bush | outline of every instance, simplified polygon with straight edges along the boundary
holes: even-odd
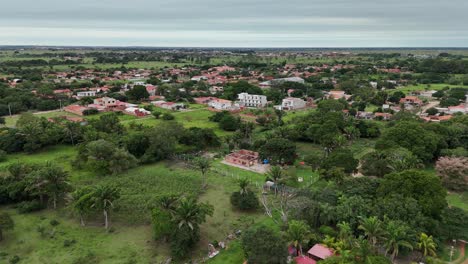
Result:
[[[0,162],[2,162],[6,160],[7,158],[7,154],[4,150],[0,150]]]
[[[232,193],[230,200],[232,205],[236,208],[240,210],[253,210],[258,208],[259,206],[259,201],[255,193],[251,191],[249,191],[245,193],[236,192]]]
[[[76,240],[72,239],[72,240],[65,239],[67,240],[64,240],[63,246],[65,247],[69,247],[76,243]]]
[[[60,224],[59,223],[57,220],[54,219],[50,221],[50,225],[52,226],[56,226]]]
[[[18,203],[15,207],[20,214],[29,213],[41,210],[45,208],[44,204],[43,206],[39,201],[35,201],[25,201]]]
[[[173,120],[175,119],[174,115],[173,115],[169,113],[165,113],[162,115],[162,119],[165,120]]]
[[[11,264],[15,264],[20,262],[20,257],[16,255],[14,256],[9,259],[9,263]]]

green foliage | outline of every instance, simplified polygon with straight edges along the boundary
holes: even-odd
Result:
[[[381,177],[392,172],[400,172],[404,170],[418,168],[422,167],[421,161],[412,154],[411,152],[404,148],[392,148],[394,149],[382,150],[377,150],[369,153],[363,156],[361,160],[361,169],[363,174],[369,176],[374,176]]]
[[[292,141],[282,138],[271,138],[262,146],[260,147],[259,151],[260,157],[264,159],[268,159],[272,165],[281,164],[292,164],[296,157],[296,145]]]
[[[241,240],[243,249],[248,262],[250,263],[265,264],[281,264],[286,263],[287,257],[286,243],[279,233],[266,226],[262,225],[257,227],[255,226],[248,229],[242,234]]]
[[[399,146],[407,149],[424,162],[428,162],[436,156],[438,149],[438,147],[441,137],[435,133],[424,128],[420,123],[403,121],[398,123],[394,126],[386,130],[376,144],[376,149],[391,149]]]
[[[421,207],[424,214],[430,216],[437,218],[439,217],[443,209],[447,206],[445,198],[446,196],[446,191],[443,187],[439,178],[426,172],[414,170],[408,170],[398,173],[394,173],[388,174],[384,177],[378,190],[378,195],[381,197],[387,197],[393,194],[400,194],[406,197],[410,197],[415,199]]]
[[[161,118],[164,120],[173,120],[175,119],[174,115],[173,115],[170,113],[163,113]]]
[[[145,86],[141,85],[135,85],[134,87],[125,93],[128,98],[133,101],[140,101],[149,97],[149,93],[147,91]]]
[[[325,158],[323,162],[321,167],[327,170],[334,168],[343,168],[344,172],[347,173],[351,173],[355,171],[356,171],[359,162],[358,160],[354,158],[353,153],[348,149],[341,148],[343,149],[338,149],[331,152],[328,157]]]
[[[77,156],[77,163],[74,165],[81,166],[85,166],[90,169],[99,173],[106,174],[115,174],[126,170],[135,166],[137,162],[136,158],[125,150],[117,147],[111,142],[101,139],[96,141],[92,141],[81,147]]]

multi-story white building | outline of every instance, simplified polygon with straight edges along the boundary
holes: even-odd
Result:
[[[96,91],[80,91],[82,92],[78,92],[77,95],[78,99],[80,99],[84,97],[95,97],[96,95]]]
[[[254,108],[261,107],[265,107],[267,104],[267,97],[263,95],[251,95],[247,93],[241,93],[239,94],[238,95],[238,104],[242,107],[256,107]]]
[[[289,98],[284,98],[281,105],[275,106],[276,109],[283,110],[292,110],[304,108],[306,107],[307,102],[300,98],[288,97]]]

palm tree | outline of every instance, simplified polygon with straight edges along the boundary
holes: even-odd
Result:
[[[434,241],[432,236],[428,236],[427,234],[423,233],[420,234],[419,242],[417,243],[417,247],[421,252],[424,258],[427,256],[431,256],[435,257],[436,255],[436,244]]]
[[[238,182],[240,189],[240,194],[247,194],[248,192],[248,187],[250,183],[250,181],[246,178],[241,178],[243,179],[239,179]]]
[[[384,243],[386,254],[391,253],[391,258],[393,263],[395,257],[399,255],[399,250],[401,247],[405,247],[411,250],[414,248],[408,240],[407,242],[407,234],[408,228],[403,223],[395,221],[389,221],[386,226],[385,229]]]
[[[51,163],[47,163],[44,167],[32,173],[30,177],[31,181],[30,190],[40,196],[42,201],[44,195],[52,198],[53,208],[56,209],[58,199],[64,195],[67,192],[71,190],[71,184],[67,181],[68,177],[68,173],[58,166]]]
[[[277,193],[278,185],[279,180],[281,179],[283,175],[283,171],[282,171],[281,167],[277,166],[272,166],[269,171],[268,174],[268,175],[274,182],[276,186],[275,187],[275,194]]]
[[[89,187],[86,187],[78,189],[71,194],[72,206],[75,211],[79,214],[81,226],[85,226],[84,215],[88,213],[90,210],[92,205],[92,201],[93,189]]]
[[[343,242],[347,248],[351,248],[352,246],[352,239],[354,238],[353,236],[351,227],[349,223],[345,222],[341,222],[337,224],[337,226],[339,229],[339,237]]]
[[[98,185],[94,191],[92,197],[92,205],[91,207],[99,209],[103,211],[104,218],[105,222],[105,229],[108,229],[109,225],[108,216],[108,212],[114,207],[113,204],[114,201],[120,198],[120,191],[118,188],[108,185]]]
[[[208,159],[203,157],[199,157],[194,160],[194,164],[197,169],[202,173],[202,189],[206,188],[206,174],[209,170],[211,166],[211,160]]]
[[[174,212],[174,220],[179,229],[186,227],[193,231],[198,229],[199,224],[203,223],[205,220],[207,215],[211,216],[213,213],[213,206],[204,203],[198,204],[195,199],[191,198],[185,198],[180,201],[178,206]]]
[[[309,228],[305,222],[302,221],[290,220],[287,232],[287,236],[290,242],[296,249],[299,248],[299,252],[301,256],[303,253],[302,248],[302,244],[306,238],[307,238],[310,233],[310,232]]]
[[[377,217],[374,216],[366,218],[362,218],[358,227],[358,229],[364,231],[364,233],[368,240],[371,244],[375,251],[378,242],[380,238],[382,238],[385,232],[384,231],[382,223]]]

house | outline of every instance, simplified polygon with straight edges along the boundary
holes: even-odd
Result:
[[[356,118],[359,119],[369,120],[373,119],[374,115],[372,112],[358,111],[356,114]]]
[[[212,101],[212,100],[219,99],[215,97],[196,97],[198,98],[194,98],[195,103],[199,104],[203,104],[208,105],[208,103]]]
[[[215,94],[219,92],[223,92],[224,90],[224,88],[220,86],[213,86],[209,88],[209,90],[211,94]]]
[[[402,104],[416,106],[421,106],[423,104],[422,100],[415,96],[407,96],[405,97],[400,99],[400,103]]]
[[[208,106],[213,108],[217,110],[225,110],[229,111],[234,110],[238,110],[236,109],[240,108],[233,104],[233,102],[229,100],[215,98],[208,103]]]
[[[274,79],[260,83],[259,86],[263,88],[267,88],[268,87],[286,82],[294,82],[304,84],[305,82],[305,80],[299,77],[287,77],[289,78],[284,78]]]
[[[96,108],[100,111],[121,111],[125,109],[127,107],[134,106],[136,105],[126,103],[110,97],[103,97],[101,98],[97,98],[93,100],[93,104],[88,105],[88,107]]]
[[[225,157],[225,161],[232,164],[246,167],[250,167],[255,165],[258,164],[259,157],[259,153],[253,151],[242,149],[235,152],[233,152]]]
[[[391,113],[387,113],[378,112],[374,113],[374,117],[378,119],[385,120],[389,120],[391,119],[393,115]]]
[[[138,116],[136,117],[141,117],[146,116],[151,114],[151,112],[146,110],[142,108],[132,107],[127,107],[129,108],[125,108],[124,113],[131,115]]]
[[[175,111],[187,108],[185,104],[181,103],[169,102],[164,101],[160,100],[162,101],[156,101],[150,102],[154,105],[161,108]]]
[[[336,99],[346,98],[346,95],[344,91],[332,90],[330,91],[329,91],[328,95],[328,99],[334,99],[338,100]]]
[[[208,80],[209,79],[205,76],[193,76],[191,79],[191,81],[196,81],[196,82],[204,80]]]
[[[295,263],[298,264],[316,264],[317,262],[316,260],[309,258],[311,257],[305,256],[299,256],[295,258],[294,259]]]
[[[450,120],[452,117],[452,115],[437,115],[435,116],[430,116],[422,117],[422,119],[428,122],[440,122]]]
[[[71,97],[73,93],[72,92],[70,89],[57,89],[59,90],[55,90],[52,92],[56,95],[63,95],[67,97]]]
[[[437,92],[438,91],[432,90],[428,90],[430,91],[413,91],[411,94],[411,95],[424,97],[426,98],[430,98],[428,99],[432,98],[433,94]]]
[[[83,106],[77,105],[70,105],[63,108],[63,110],[67,112],[81,116],[83,116],[84,111],[85,111],[91,108]]]
[[[156,94],[156,90],[157,90],[156,86],[148,84],[147,86],[146,84],[146,91],[148,92],[149,96],[155,96]]]
[[[307,102],[300,98],[288,97],[289,98],[284,98],[281,105],[275,106],[276,109],[283,110],[293,110],[305,108],[307,104]]]
[[[316,244],[310,249],[309,249],[307,253],[310,258],[315,260],[318,261],[323,260],[331,256],[333,256],[334,253],[332,249],[329,248],[324,245],[320,244]]]
[[[267,97],[263,95],[251,95],[247,93],[241,93],[239,94],[238,95],[238,102],[241,107],[254,107],[256,108],[261,107],[265,107],[267,104]]]
[[[448,112],[449,114],[462,113],[468,113],[468,105],[460,104],[461,105],[453,106],[449,106],[448,108]]]
[[[80,99],[84,97],[95,97],[96,95],[96,91],[82,91],[77,93],[77,98]]]

